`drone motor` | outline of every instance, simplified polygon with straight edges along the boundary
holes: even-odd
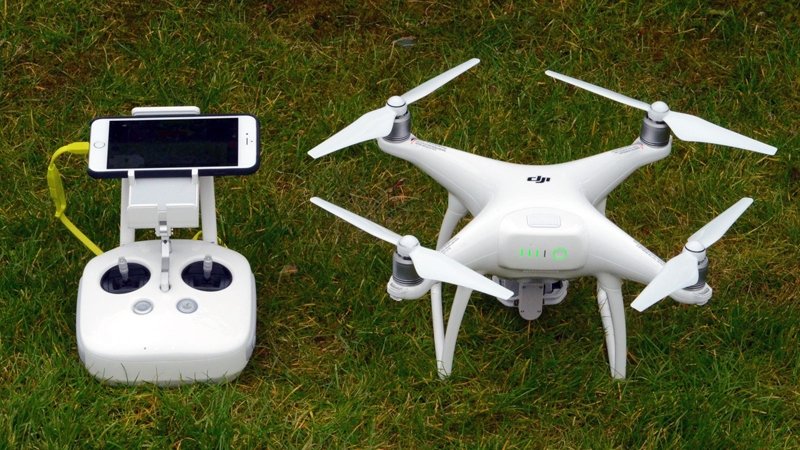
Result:
[[[663,147],[669,144],[670,137],[669,128],[665,122],[658,122],[653,120],[646,116],[643,119],[641,130],[640,128],[640,138],[642,142],[651,147]]]
[[[411,132],[411,115],[410,111],[406,111],[404,114],[397,116],[394,120],[393,126],[389,134],[383,138],[392,142],[403,142],[410,138]]]
[[[416,286],[422,283],[423,279],[418,274],[415,269],[413,262],[410,257],[401,256],[396,250],[393,254],[393,268],[392,279],[398,284],[404,286]]]

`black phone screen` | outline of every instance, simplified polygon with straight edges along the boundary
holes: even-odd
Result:
[[[234,167],[238,166],[238,118],[209,118],[199,119],[188,118],[184,119],[116,120],[109,122],[108,153],[107,169],[164,168],[189,167]]]

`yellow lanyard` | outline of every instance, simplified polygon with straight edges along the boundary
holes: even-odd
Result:
[[[80,155],[87,155],[89,151],[89,142],[74,142],[58,149],[53,155],[50,160],[47,173],[47,180],[51,196],[55,205],[55,217],[59,218],[69,231],[73,233],[84,245],[96,255],[100,255],[104,252],[83,233],[66,217],[65,212],[67,205],[65,193],[62,182],[60,173],[54,162],[64,153],[72,153]]]

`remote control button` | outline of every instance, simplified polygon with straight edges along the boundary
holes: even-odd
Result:
[[[147,300],[138,300],[133,306],[133,311],[137,314],[143,315],[147,314],[153,310],[153,306],[151,302]]]
[[[176,306],[179,311],[185,314],[190,314],[196,311],[198,307],[197,303],[194,300],[186,298],[188,299],[183,299],[178,302]]]

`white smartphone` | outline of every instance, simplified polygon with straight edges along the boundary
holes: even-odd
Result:
[[[96,178],[125,178],[132,169],[136,177],[169,177],[190,176],[193,169],[201,176],[243,175],[255,172],[259,165],[259,123],[253,115],[198,115],[193,116],[173,116],[98,118],[91,122],[89,161],[89,174]]]

